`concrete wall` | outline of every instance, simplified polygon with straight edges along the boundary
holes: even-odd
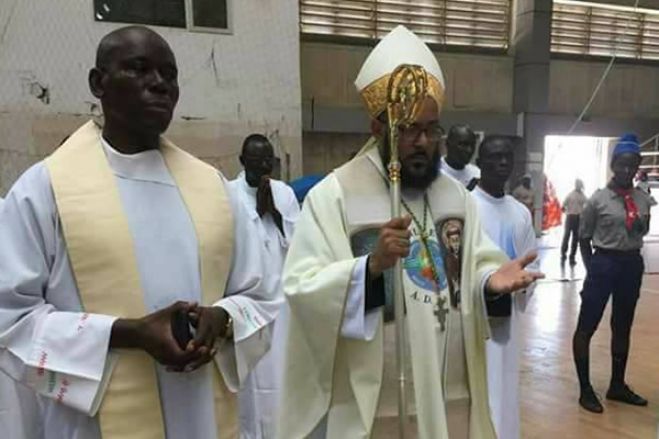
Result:
[[[231,178],[238,170],[237,153],[243,138],[251,132],[265,132],[283,152],[289,154],[290,176],[301,174],[301,110],[299,60],[298,2],[294,0],[271,0],[247,1],[233,0],[233,35],[193,33],[181,29],[156,28],[170,43],[178,59],[180,74],[181,97],[169,135],[183,147],[220,168]],[[93,62],[96,45],[103,35],[121,25],[93,21],[92,1],[66,0],[47,2],[37,0],[1,0],[0,5],[0,197],[24,169],[53,150],[63,138],[99,109],[87,87],[87,73]]]
[[[659,68],[655,65],[616,64],[611,71],[592,105],[589,115],[593,117],[634,118],[659,118]],[[549,93],[549,109],[552,114],[573,114],[578,115],[588,100],[607,66],[607,62],[555,60],[551,61],[550,70]]]
[[[344,163],[365,144],[369,137],[367,133],[344,133],[318,132],[304,131],[303,136],[304,151],[303,160],[303,167],[305,175],[314,174],[323,174],[339,166]]]
[[[508,57],[466,54],[436,53],[444,73],[447,85],[445,107],[445,111],[482,111],[498,113],[511,111],[513,78],[512,59]],[[352,84],[371,49],[366,46],[352,46],[305,42],[301,48],[302,96],[305,103],[314,99],[317,106],[358,107],[362,104],[359,97]]]

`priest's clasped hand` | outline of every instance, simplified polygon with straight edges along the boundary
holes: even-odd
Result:
[[[410,239],[411,235],[409,228],[412,220],[410,216],[406,216],[399,218],[395,218],[384,224],[380,231],[376,247],[368,259],[368,268],[370,273],[373,277],[377,277],[384,271],[394,266],[397,260],[408,256],[410,249]]]
[[[227,312],[219,307],[202,307],[197,304],[179,301],[170,306],[138,319],[117,319],[112,328],[110,343],[111,348],[141,349],[146,352],[158,362],[173,371],[193,371],[212,359],[215,353],[215,345],[218,340],[230,336],[230,318]],[[195,328],[194,338],[188,342],[186,347],[179,346],[172,329],[172,324],[175,316],[182,313],[188,316],[190,325]]]
[[[194,339],[190,341],[186,349],[190,349],[197,350],[201,354],[199,358],[193,361],[186,366],[185,370],[190,371],[194,370],[206,363],[212,360],[216,352],[216,345],[218,341],[232,338],[233,334],[232,320],[228,313],[222,307],[204,307],[194,304],[189,312],[190,324],[196,329]]]
[[[535,281],[545,277],[544,273],[528,271],[524,269],[537,258],[537,252],[530,252],[524,256],[510,261],[504,264],[496,271],[489,278],[486,285],[486,292],[493,295],[508,294],[524,289],[531,285]]]

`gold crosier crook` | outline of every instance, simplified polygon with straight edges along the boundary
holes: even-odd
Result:
[[[407,127],[415,121],[420,112],[427,93],[428,78],[427,73],[421,66],[402,64],[396,68],[390,77],[387,90],[387,108],[390,148],[390,161],[388,165],[388,169],[390,184],[391,214],[392,218],[399,218],[401,214],[401,165],[399,159],[398,143],[399,139],[399,129]],[[405,363],[406,349],[406,332],[404,324],[404,307],[402,262],[399,258],[394,268],[393,277],[394,304],[396,337],[396,364],[398,380],[398,399],[399,435],[401,439],[405,438],[408,421],[406,389]]]

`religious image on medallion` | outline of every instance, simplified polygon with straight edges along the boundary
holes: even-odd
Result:
[[[438,228],[441,241],[441,248],[450,294],[450,303],[453,308],[458,308],[460,304],[460,281],[462,248],[463,222],[461,219],[452,218],[441,221]]]
[[[419,235],[418,231],[414,229],[409,254],[405,259],[403,263],[404,270],[409,278],[416,286],[428,291],[438,293],[447,287],[447,281],[441,251],[437,241],[431,238],[425,238],[425,246],[423,241],[423,237]],[[435,277],[435,269],[437,272],[437,280]]]

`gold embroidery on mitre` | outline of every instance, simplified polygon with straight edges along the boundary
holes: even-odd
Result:
[[[362,98],[370,115],[375,118],[386,109],[387,103],[387,89],[391,75],[387,74],[371,83],[360,92]],[[438,110],[441,110],[444,99],[444,89],[438,79],[432,75],[428,74],[428,87],[427,94],[437,102]]]

